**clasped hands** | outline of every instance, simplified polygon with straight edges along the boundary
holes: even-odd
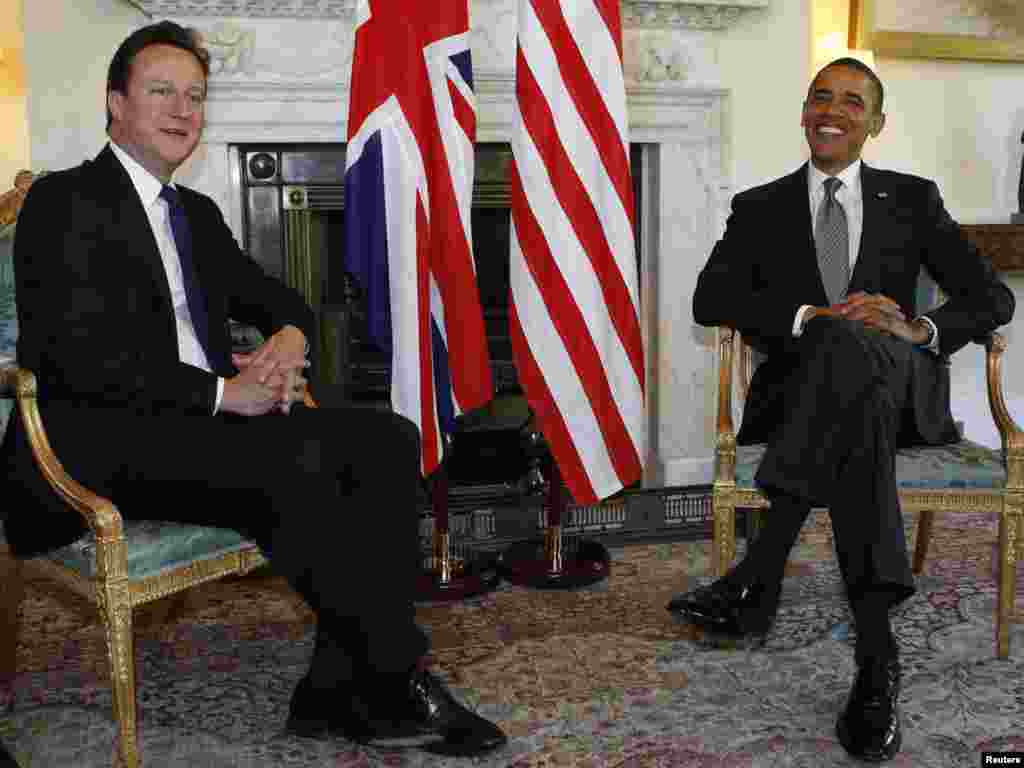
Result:
[[[232,362],[239,370],[238,375],[226,380],[220,410],[251,416],[262,415],[276,410],[288,414],[292,404],[303,400],[307,381],[303,374],[309,364],[305,357],[305,336],[299,329],[293,326],[285,326],[250,353],[232,355]]]
[[[885,295],[859,291],[846,297],[844,301],[834,304],[827,308],[813,307],[805,318],[805,322],[818,315],[841,317],[851,320],[862,322],[865,326],[876,329],[915,344],[926,344],[929,334],[928,329],[920,322],[908,321],[899,304]]]

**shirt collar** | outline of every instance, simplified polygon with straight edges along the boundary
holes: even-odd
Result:
[[[164,184],[149,172],[122,148],[114,142],[110,141],[110,147],[127,172],[144,206],[148,210],[159,196]]]
[[[861,174],[862,160],[858,158],[836,176],[843,184],[842,190],[847,200],[856,200],[861,198]],[[808,180],[809,188],[812,198],[816,195],[821,195],[824,182],[830,176],[817,168],[812,162],[808,162]]]

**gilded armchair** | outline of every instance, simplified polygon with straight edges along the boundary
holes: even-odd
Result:
[[[105,631],[117,734],[116,763],[124,768],[136,768],[140,763],[136,729],[136,701],[133,608],[180,593],[193,587],[231,575],[245,574],[267,562],[257,546],[230,529],[149,521],[125,521],[113,502],[94,493],[69,476],[51,447],[38,407],[36,381],[33,372],[18,368],[14,360],[17,331],[10,249],[0,252],[0,437],[9,418],[21,418],[37,463],[55,493],[82,515],[90,530],[81,540],[43,556],[20,560],[0,553],[0,570],[3,574],[4,594],[0,606],[0,676],[10,680],[15,672],[20,603],[26,576],[43,576],[95,604]],[[307,391],[305,399],[307,406],[317,407]],[[17,412],[9,413],[13,401]]]
[[[998,590],[995,638],[997,656],[1007,658],[1009,651],[1009,626],[1013,616],[1017,559],[1024,556],[1024,434],[1010,417],[1004,398],[1001,375],[1001,359],[1007,345],[1003,335],[993,332],[984,341],[989,406],[1004,446],[1001,453],[964,439],[955,445],[902,450],[897,454],[896,471],[902,513],[919,513],[913,568],[915,574],[923,570],[935,512],[989,512],[999,517],[998,562]],[[718,328],[719,379],[713,493],[713,545],[715,574],[723,576],[736,556],[735,509],[748,509],[753,518],[752,531],[760,527],[762,515],[771,505],[754,483],[754,475],[764,451],[764,445],[737,446],[733,418],[733,379],[741,385],[740,401],[744,400],[754,369],[752,349],[731,328]]]

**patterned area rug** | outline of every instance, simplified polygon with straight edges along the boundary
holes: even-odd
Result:
[[[454,766],[698,768],[856,766],[835,739],[834,724],[854,674],[850,621],[833,556],[829,518],[821,512],[807,524],[789,565],[779,617],[766,645],[754,651],[711,646],[690,628],[674,623],[664,606],[673,594],[709,579],[709,542],[637,545],[614,550],[610,580],[577,592],[534,591],[508,586],[467,603],[423,605],[417,613],[432,637],[435,666],[463,699],[507,729],[511,742],[501,751],[478,761],[434,757],[422,753],[363,749],[344,741],[320,742],[289,737],[281,731],[292,689],[305,670],[312,646],[312,616],[282,580],[268,575],[212,584],[197,590],[175,622],[158,623],[159,606],[136,612],[141,748],[146,767],[194,766],[224,768],[300,767]],[[1024,624],[1014,625],[1010,660],[994,658],[992,557],[997,527],[988,515],[959,515],[938,519],[926,573],[919,578],[917,594],[902,605],[894,621],[902,647],[904,746],[894,765],[928,768],[978,766],[982,750],[1024,750]],[[104,645],[86,605],[56,599],[43,581],[29,583],[15,681],[0,690],[0,739],[24,768],[110,766],[114,733]],[[1024,568],[1017,593],[1024,594]]]

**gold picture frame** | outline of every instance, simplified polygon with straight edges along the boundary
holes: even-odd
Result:
[[[929,4],[932,16],[918,13],[913,22],[901,17],[899,25],[890,26],[891,20],[907,8],[906,0],[850,0],[850,39],[852,48],[873,50],[877,55],[901,58],[954,59],[1024,62],[1024,3],[1011,0],[935,0]],[[990,27],[988,34],[973,33],[980,27]]]

